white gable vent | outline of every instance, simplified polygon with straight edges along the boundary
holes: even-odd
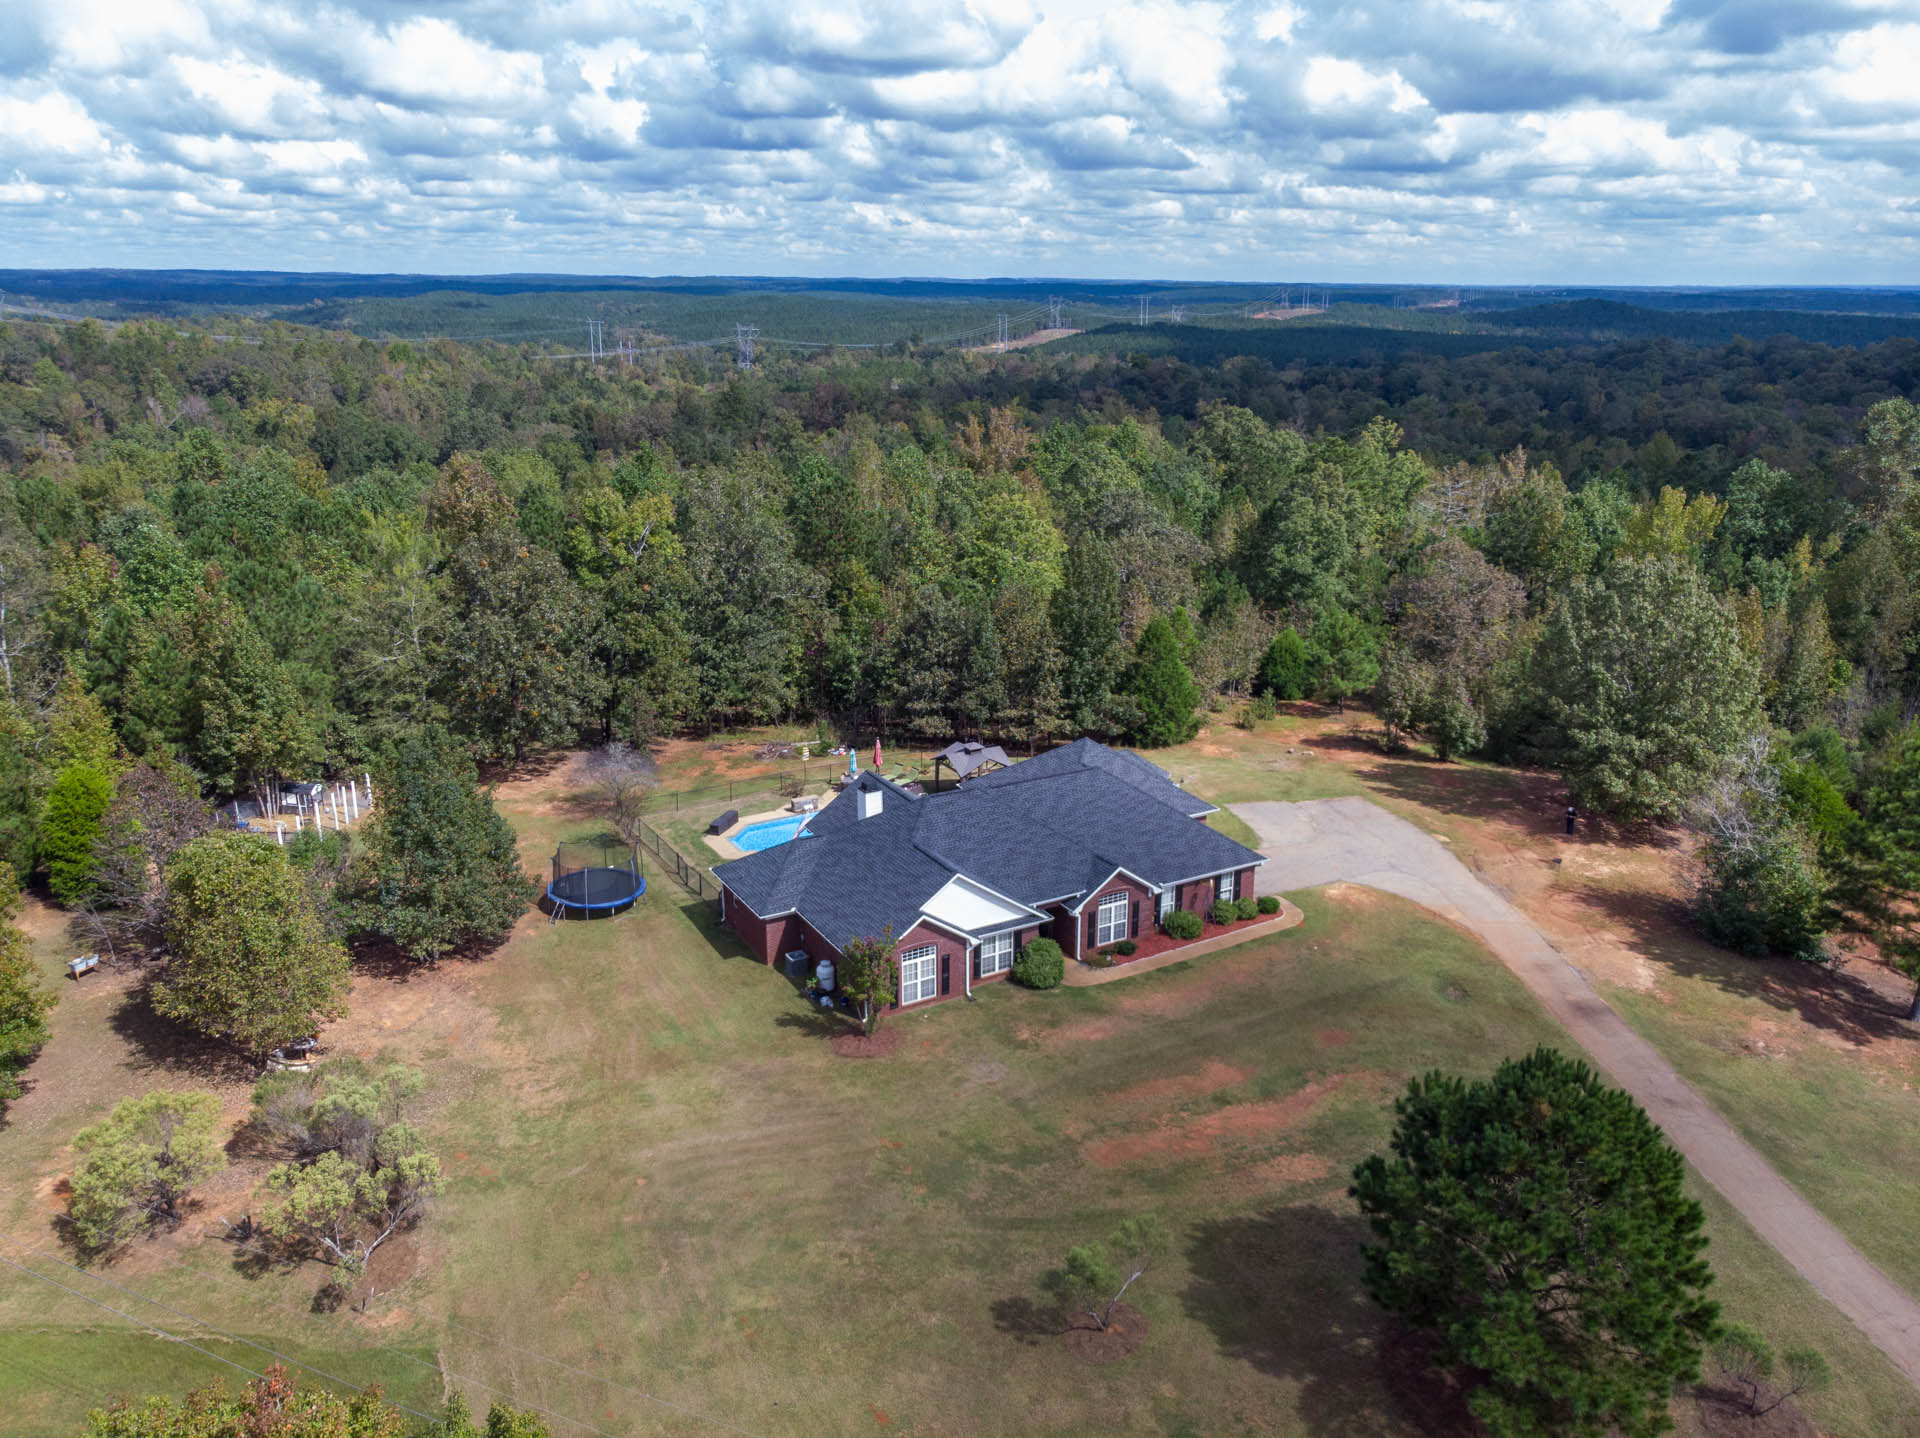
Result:
[[[882,812],[884,795],[884,791],[877,787],[858,791],[858,807],[857,811],[859,819],[867,819],[878,815]]]

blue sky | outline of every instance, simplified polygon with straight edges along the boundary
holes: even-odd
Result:
[[[881,0],[745,0],[713,5],[570,0],[275,5],[217,0],[12,0],[0,29],[0,263],[474,272],[908,274],[1458,282],[1907,283],[1920,278],[1920,0],[1367,0],[1230,4]]]

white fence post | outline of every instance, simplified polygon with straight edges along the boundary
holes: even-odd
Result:
[[[284,825],[280,822],[276,820],[276,836],[277,842],[280,847],[284,847],[285,843],[284,834]]]

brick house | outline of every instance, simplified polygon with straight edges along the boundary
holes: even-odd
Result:
[[[771,965],[797,949],[814,961],[834,957],[853,938],[896,937],[902,1005],[935,1002],[1007,977],[1016,954],[1036,936],[1052,937],[1070,957],[1156,932],[1175,908],[1204,913],[1218,900],[1251,896],[1253,871],[1265,858],[1204,824],[1215,808],[1178,787],[1162,770],[1133,753],[1084,739],[937,793],[915,794],[869,771],[785,843],[717,866],[724,918],[757,958]]]

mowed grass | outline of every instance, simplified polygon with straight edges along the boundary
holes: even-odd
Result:
[[[1608,984],[1606,998],[1763,1153],[1780,1172],[1876,1263],[1911,1292],[1920,1292],[1920,1253],[1912,1240],[1920,1219],[1920,1035],[1884,1006],[1847,998],[1851,981],[1782,961],[1753,961],[1720,951],[1681,932],[1639,934],[1640,947],[1657,966],[1652,989]]]
[[[1386,1141],[1392,1098],[1411,1074],[1434,1066],[1475,1075],[1560,1033],[1498,962],[1468,937],[1397,900],[1348,889],[1299,896],[1308,922],[1288,933],[1110,986],[1036,994],[996,984],[968,1002],[891,1018],[902,1047],[883,1061],[837,1060],[794,984],[747,957],[705,907],[659,877],[643,906],[617,921],[524,924],[511,941],[472,967],[473,993],[500,1022],[489,1042],[435,1057],[430,1133],[449,1170],[449,1188],[420,1234],[426,1269],[361,1317],[306,1313],[318,1270],[243,1281],[217,1241],[186,1250],[186,1269],[134,1260],[107,1276],[356,1382],[383,1381],[400,1401],[431,1408],[445,1387],[547,1409],[556,1432],[695,1434],[1418,1434],[1426,1425],[1392,1398],[1379,1355],[1382,1322],[1359,1288],[1360,1222],[1344,1192],[1351,1165]],[[0,1267],[0,1381],[9,1432],[65,1434],[106,1394],[184,1388],[220,1366]],[[1833,1360],[1838,1380],[1811,1412],[1834,1435],[1912,1434],[1913,1394],[1887,1362],[1709,1194],[1719,1298],[1781,1345],[1811,1341]],[[1035,1307],[1039,1278],[1068,1248],[1142,1208],[1162,1213],[1175,1242],[1135,1296],[1153,1328],[1140,1354],[1097,1369],[1075,1361]],[[550,786],[505,786],[500,797],[535,872],[560,838],[596,832],[599,820]],[[1345,775],[1338,765],[1311,759],[1244,783],[1239,795],[1194,781],[1210,797],[1307,797]],[[246,1363],[266,1361],[68,1273],[63,1281]]]

